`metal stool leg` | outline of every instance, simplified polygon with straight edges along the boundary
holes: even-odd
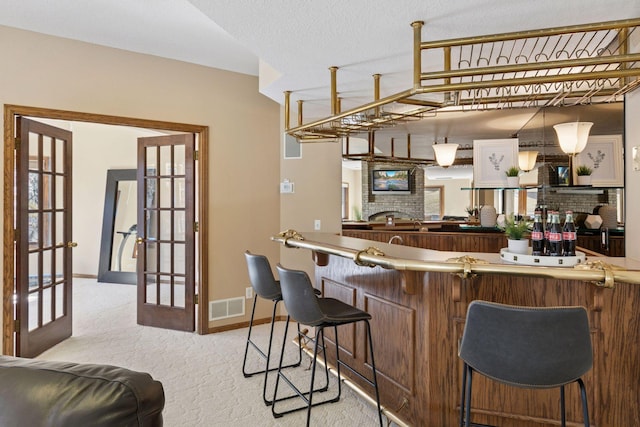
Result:
[[[467,365],[466,367],[467,371],[466,400],[465,406],[466,408],[466,415],[465,413],[466,418],[465,427],[471,427],[470,419],[471,407],[471,399],[472,383],[473,369]]]
[[[279,368],[274,388],[274,397],[272,407],[272,414],[275,418],[279,418],[286,414],[307,409],[308,412],[310,406],[316,406],[336,401],[335,398],[325,400],[315,403],[310,403],[313,393],[328,391],[329,383],[329,371],[328,366],[325,362],[325,385],[318,388],[314,388],[315,378],[315,374],[317,367],[317,354],[325,349],[324,332],[322,328],[318,328],[314,340],[314,356],[312,360],[311,387],[309,391],[303,392],[295,386],[283,372]],[[301,406],[281,412],[276,411],[276,403],[293,398],[301,398],[305,404]],[[291,387],[295,394],[284,397],[277,398],[280,381],[281,379]],[[284,355],[284,345],[279,359],[281,365]],[[285,329],[285,340],[286,338],[289,317]]]
[[[566,427],[566,418],[565,397],[565,389],[563,384],[561,387],[560,385],[560,396],[561,416],[561,425],[562,427]]]
[[[255,345],[251,340],[251,335],[253,323],[257,301],[257,295],[254,295],[253,302],[253,306],[251,315],[250,320],[244,355],[242,370],[245,377],[250,377],[258,372],[254,372],[250,373],[246,372],[246,365],[248,350],[250,343],[255,347]]]
[[[465,362],[463,365],[462,382],[461,387],[460,410],[459,423],[459,427],[464,427],[465,414],[466,404],[465,406],[466,388],[467,366]]]
[[[341,396],[341,383],[342,385],[341,376],[341,372],[340,368],[341,362],[339,356],[339,343],[337,326],[334,326],[335,341],[336,353],[336,366],[337,370],[338,386],[338,394],[336,398],[335,397],[335,401],[339,400]]]
[[[586,390],[583,380],[580,378],[578,378],[577,381],[579,385],[581,394],[581,398],[583,407],[583,413],[584,423],[585,427],[590,427],[590,423],[588,409]]]
[[[248,334],[245,349],[243,364],[243,373],[245,377],[250,377],[254,375],[264,373],[263,394],[263,400],[266,406],[272,405],[272,400],[267,398],[267,385],[269,372],[277,371],[278,367],[269,368],[271,358],[273,342],[273,337],[275,326],[275,322],[277,311],[277,307],[280,300],[274,300],[268,345],[266,354],[259,348],[255,342],[251,340],[251,336],[257,300],[257,295],[255,295],[253,305]],[[249,372],[247,372],[246,366],[248,351],[250,345],[257,351],[260,356],[266,360],[265,369]],[[300,366],[302,359],[302,349],[300,346],[297,360],[290,364],[281,367],[286,368]],[[300,337],[300,326],[298,323],[298,334]]]
[[[373,384],[375,391],[377,407],[378,415],[381,427],[383,426],[382,413],[380,404],[379,387],[378,389],[377,375],[374,358],[373,344],[370,325],[369,321],[365,321],[366,325],[366,330],[369,340],[369,345],[371,361],[372,370],[373,378]]]

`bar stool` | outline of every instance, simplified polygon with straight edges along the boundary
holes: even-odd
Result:
[[[585,386],[581,377],[592,368],[592,347],[587,313],[585,307],[520,307],[477,300],[469,304],[459,355],[464,362],[461,399],[460,426],[470,426],[472,375],[476,372],[504,384],[524,388],[560,388],[561,426],[566,426],[564,386],[576,381],[580,388],[583,412],[584,426],[589,427],[589,419]]]
[[[253,254],[246,250],[245,255],[250,281],[254,292],[253,305],[246,343],[242,370],[245,377],[250,377],[254,375],[264,373],[263,396],[263,400],[266,405],[271,405],[273,401],[267,398],[266,393],[267,381],[269,372],[277,370],[279,367],[269,367],[271,357],[274,329],[278,303],[282,300],[282,296],[279,281],[275,280],[268,260],[265,256]],[[273,301],[273,311],[272,311],[270,332],[268,345],[266,353],[251,339],[252,329],[257,301],[258,297]],[[249,372],[246,367],[248,351],[250,345],[255,349],[260,356],[266,360],[265,365],[265,369]],[[300,365],[302,358],[302,346],[300,346],[297,361],[281,368],[295,367]],[[298,323],[298,336],[300,337],[300,328]]]
[[[289,317],[300,323],[316,328],[314,344],[314,351],[309,392],[302,392],[286,377],[279,367],[276,379],[272,412],[276,418],[288,413],[300,410],[307,409],[307,427],[310,423],[311,407],[323,404],[337,402],[341,397],[341,366],[345,367],[374,388],[380,425],[383,426],[382,417],[370,325],[371,314],[333,298],[320,298],[314,293],[314,289],[307,274],[303,271],[287,269],[278,264],[277,268],[280,279],[283,299]],[[337,326],[363,321],[366,326],[372,371],[372,381],[340,360]],[[324,351],[324,327],[333,327],[335,334],[336,356],[336,362],[338,381],[338,390],[336,397],[313,403],[315,373],[320,342]],[[287,383],[307,405],[281,412],[276,411],[277,396],[280,379]],[[280,357],[280,365],[282,365],[284,350],[284,345]],[[285,337],[288,324],[288,320],[285,329]]]

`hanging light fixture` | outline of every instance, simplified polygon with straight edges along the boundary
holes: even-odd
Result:
[[[592,122],[570,122],[568,123],[562,123],[553,126],[557,134],[560,147],[564,153],[571,155],[579,154],[586,146],[590,130],[593,124]]]
[[[577,154],[583,151],[587,144],[589,133],[593,123],[591,122],[571,122],[567,123],[562,123],[553,126],[557,134],[560,147],[562,151],[569,155],[569,185],[573,185],[574,177],[574,162],[576,154]]]
[[[538,151],[520,151],[518,157],[518,163],[519,169],[525,172],[531,171],[535,166],[536,161],[538,153]]]
[[[437,140],[432,146],[435,155],[435,159],[439,166],[446,168],[454,163],[456,152],[459,145],[457,144],[449,144],[446,136],[443,144],[437,144]]]

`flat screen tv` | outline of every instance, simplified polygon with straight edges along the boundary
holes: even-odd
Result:
[[[410,177],[410,169],[389,169],[387,170],[372,170],[371,188],[373,194],[411,194]]]

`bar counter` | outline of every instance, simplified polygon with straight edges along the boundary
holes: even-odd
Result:
[[[316,264],[315,283],[325,296],[339,299],[369,312],[373,318],[371,323],[382,404],[385,410],[407,425],[431,427],[453,426],[458,424],[462,364],[457,354],[469,303],[476,299],[523,306],[560,306],[579,305],[587,308],[592,332],[594,367],[584,378],[587,388],[591,425],[598,427],[640,426],[640,262],[624,258],[588,257],[587,263],[574,268],[525,266],[502,263],[498,253],[471,253],[436,251],[322,233],[298,233],[289,230],[272,238],[288,247],[309,250]],[[545,425],[559,425],[559,389],[531,390],[510,387],[476,376],[472,400],[472,419],[475,423],[511,427],[531,427]],[[370,374],[364,330],[359,326],[340,330],[341,357],[364,373]],[[578,387],[574,383],[566,388],[568,426],[583,425]],[[353,381],[369,394],[373,391],[354,377]]]

